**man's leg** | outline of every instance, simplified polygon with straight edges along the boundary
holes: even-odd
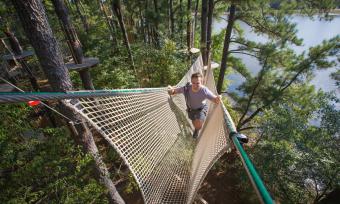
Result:
[[[203,121],[199,119],[196,119],[192,121],[195,129],[198,130],[200,130],[202,128],[203,122]]]
[[[208,108],[209,107],[205,105],[202,110],[196,113],[192,119],[192,122],[195,129],[193,135],[194,138],[197,138],[198,136],[199,131],[202,127],[204,122],[205,121]]]
[[[193,124],[195,129],[193,134],[193,138],[197,138],[198,136],[199,131],[202,127],[204,121],[203,121],[199,119],[196,119],[192,121]]]

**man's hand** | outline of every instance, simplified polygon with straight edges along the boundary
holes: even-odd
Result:
[[[172,86],[168,85],[168,94],[170,95],[174,95],[175,93],[174,88]]]
[[[219,104],[221,100],[221,95],[219,95],[215,97],[214,102],[215,104]]]

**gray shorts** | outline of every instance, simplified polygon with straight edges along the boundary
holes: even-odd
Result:
[[[193,120],[197,120],[198,119],[202,121],[205,121],[207,113],[208,107],[209,106],[205,105],[200,109],[193,109],[189,111],[190,110],[187,110],[189,119]]]

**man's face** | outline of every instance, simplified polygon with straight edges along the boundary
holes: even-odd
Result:
[[[202,82],[202,78],[200,77],[196,77],[198,78],[193,78],[191,79],[192,87],[194,90],[198,90],[201,86]]]

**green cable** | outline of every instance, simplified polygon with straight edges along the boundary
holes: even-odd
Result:
[[[256,170],[250,159],[245,151],[237,138],[238,132],[237,134],[236,128],[233,121],[228,113],[228,112],[224,105],[222,103],[222,105],[224,112],[224,117],[226,125],[230,132],[230,137],[232,140],[236,148],[240,153],[241,159],[242,159],[246,169],[249,174],[249,176],[255,187],[261,197],[261,201],[266,204],[270,204],[274,203],[274,202],[264,184],[262,180]]]
[[[88,94],[95,93],[93,94],[100,93],[136,93],[151,92],[155,92],[160,91],[166,89],[164,88],[144,88],[142,89],[120,89],[106,90],[102,90],[84,91],[76,91],[58,92],[0,92],[0,95],[25,95],[32,94],[43,95],[48,94],[55,95],[74,94]]]
[[[25,102],[33,100],[60,100],[64,99],[83,98],[107,97],[111,96],[126,95],[133,94],[156,93],[160,93],[165,91],[165,88],[145,88],[143,89],[127,89],[105,90],[99,90],[81,91],[59,92],[0,92],[0,104],[4,103],[8,103]]]
[[[232,138],[233,142],[240,153],[243,160],[249,172],[252,179],[256,186],[258,191],[261,196],[262,201],[266,204],[270,204],[274,203],[270,195],[262,181],[255,168],[244,149],[243,148],[238,140],[236,136],[238,133],[234,134],[233,134]]]

